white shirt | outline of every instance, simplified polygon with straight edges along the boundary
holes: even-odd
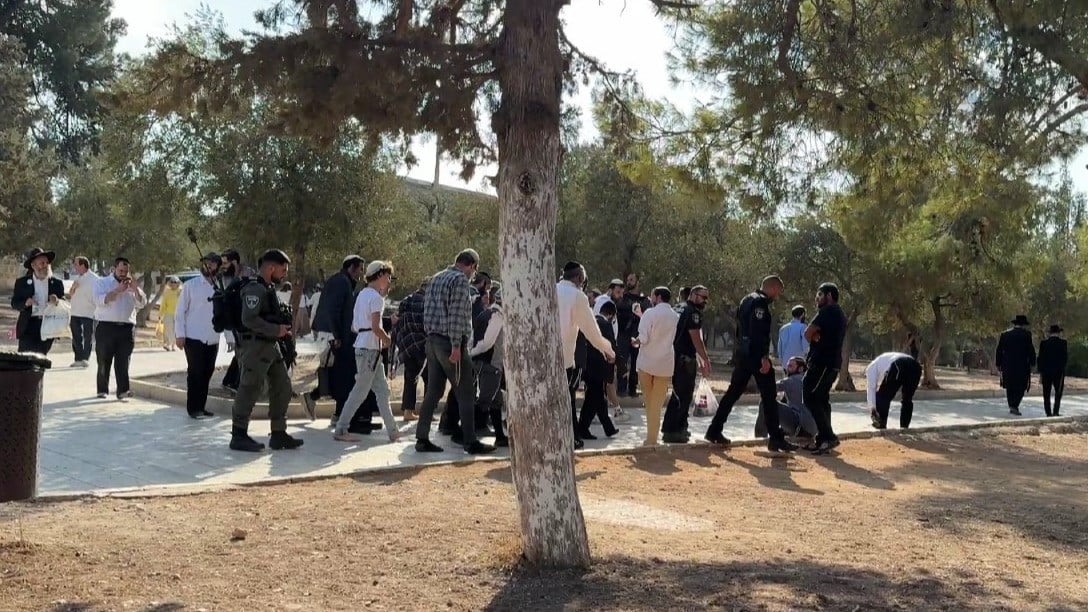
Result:
[[[679,316],[669,303],[662,302],[644,312],[638,326],[640,346],[638,355],[637,370],[655,376],[672,376],[675,368],[674,343]]]
[[[504,321],[502,311],[496,308],[493,311],[489,319],[484,335],[480,341],[473,345],[469,352],[470,357],[475,357],[484,353],[493,348],[503,327]]]
[[[317,310],[321,294],[320,292],[315,292],[311,297],[309,301],[310,312],[309,315],[309,319],[311,327],[312,327],[317,314]]]
[[[866,368],[866,391],[868,407],[876,407],[876,395],[878,388],[892,364],[896,360],[901,358],[910,356],[903,353],[893,352],[889,352],[880,355],[873,360]]]
[[[147,302],[146,295],[137,287],[138,296],[134,296],[130,290],[124,292],[107,305],[106,296],[119,285],[115,276],[111,274],[99,279],[94,286],[94,300],[96,304],[95,321],[136,324],[136,311],[145,306]]]
[[[89,270],[85,273],[78,276],[73,284],[72,290],[71,307],[71,316],[76,317],[93,318],[94,316],[96,307],[94,297],[95,285],[100,278],[93,272]]]
[[[37,317],[41,317],[45,307],[49,305],[49,294],[48,290],[49,284],[49,278],[43,279],[39,279],[36,275],[32,275],[33,283],[35,291],[34,297],[36,302],[32,309],[32,316]]]
[[[602,307],[605,303],[614,302],[608,294],[602,294],[596,298],[593,308],[593,315],[600,315],[600,312]],[[614,318],[612,324],[614,336],[618,338],[618,319]]]
[[[276,292],[279,302],[282,304],[290,304],[291,295],[291,291],[278,291]]]
[[[615,357],[610,342],[601,334],[590,306],[588,296],[570,281],[562,280],[557,285],[557,292],[563,360],[565,368],[575,368],[575,350],[579,331],[584,334],[587,340],[605,356]]]
[[[214,288],[211,282],[203,276],[197,276],[187,281],[182,285],[175,317],[175,334],[177,338],[186,338],[196,340],[208,345],[218,345],[220,341],[220,333],[215,332],[212,324],[213,306],[209,299],[213,296]]]
[[[372,330],[372,313],[379,313],[379,321],[384,308],[384,299],[378,291],[371,287],[366,287],[357,295],[353,312],[352,330],[358,332],[354,345],[355,348],[381,350],[380,342],[377,335]]]

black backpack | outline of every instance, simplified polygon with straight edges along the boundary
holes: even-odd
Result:
[[[255,279],[248,277],[241,277],[234,280],[231,284],[224,288],[215,290],[211,299],[213,306],[213,314],[212,321],[215,332],[230,331],[240,332],[246,330],[241,322],[242,302],[240,293],[242,289]]]

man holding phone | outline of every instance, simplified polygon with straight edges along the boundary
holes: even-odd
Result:
[[[119,255],[115,260],[112,274],[99,279],[94,286],[95,316],[97,323],[95,333],[96,354],[98,363],[97,380],[98,399],[106,399],[109,393],[109,377],[111,364],[114,368],[118,400],[125,401],[131,396],[129,381],[129,364],[134,347],[136,312],[147,304],[146,296],[130,274],[130,261]]]

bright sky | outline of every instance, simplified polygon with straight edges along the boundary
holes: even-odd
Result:
[[[650,2],[643,0],[572,0],[563,13],[569,39],[582,50],[598,58],[613,70],[634,70],[646,94],[654,98],[667,98],[681,106],[687,106],[694,92],[689,89],[678,88],[669,82],[665,54],[673,45],[673,27],[664,20],[654,15]],[[202,4],[201,0],[114,0],[114,15],[128,22],[128,34],[119,42],[119,50],[136,56],[145,52],[148,39],[167,36],[172,24],[183,24]],[[256,29],[253,12],[271,5],[272,0],[237,0],[214,2],[204,1],[223,15],[228,28],[236,31]],[[406,173],[410,176],[428,181],[434,179],[434,144],[421,137],[416,143],[415,152],[420,163]],[[482,176],[495,173],[494,168],[481,168],[470,185],[466,185],[457,177],[459,164],[444,163],[441,181],[445,184],[494,191],[483,185]],[[1078,190],[1088,193],[1088,151],[1083,151],[1071,165],[1071,171]],[[589,91],[582,91],[575,101],[583,108],[582,139],[590,140],[597,136],[589,108]]]

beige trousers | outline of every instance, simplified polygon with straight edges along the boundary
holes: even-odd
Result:
[[[638,375],[645,403],[647,429],[646,446],[657,445],[662,421],[662,413],[667,397],[671,381],[671,376],[656,376],[640,371]]]

